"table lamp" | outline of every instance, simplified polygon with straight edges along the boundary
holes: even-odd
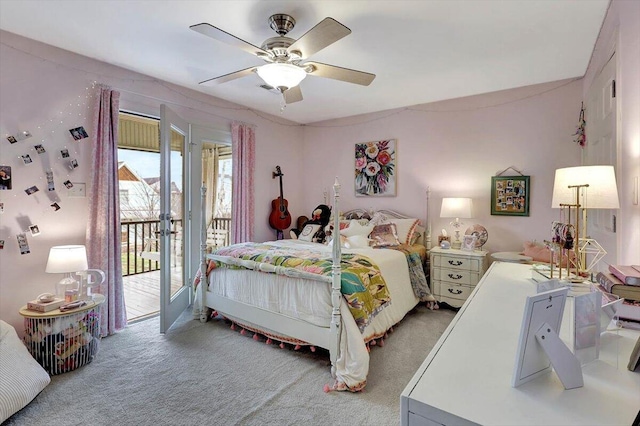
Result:
[[[72,277],[72,273],[88,269],[88,263],[85,245],[65,245],[51,247],[45,272],[50,273],[61,273],[66,274],[64,278],[56,284],[56,292],[58,296],[65,297],[66,290],[80,290],[79,286],[79,282]]]
[[[459,238],[460,228],[463,224],[459,219],[462,218],[472,218],[472,202],[471,198],[443,198],[440,215],[441,218],[454,218],[456,219],[449,224],[455,228],[455,241],[452,242],[452,248],[457,249],[461,248],[461,242]]]
[[[578,274],[587,272],[592,269],[599,260],[606,255],[606,251],[593,239],[587,236],[587,209],[616,209],[620,207],[617,189],[614,167],[610,165],[596,165],[594,166],[582,166],[557,169],[555,175],[552,200],[552,208],[568,209],[569,213],[567,220],[571,222],[571,209],[574,209],[576,239],[575,250],[576,254]],[[588,255],[592,256],[588,265]],[[582,217],[582,224],[579,223]]]

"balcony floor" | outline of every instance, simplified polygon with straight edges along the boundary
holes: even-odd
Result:
[[[123,280],[125,303],[128,322],[157,314],[160,308],[160,270],[140,274],[124,276]],[[172,269],[172,294],[182,287],[182,268],[176,267]]]

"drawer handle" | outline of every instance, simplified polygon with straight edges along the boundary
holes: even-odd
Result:
[[[457,261],[449,260],[448,263],[453,266],[459,266],[463,264],[463,262],[461,261]]]
[[[458,295],[462,293],[462,290],[460,290],[456,289],[456,290],[449,288],[448,290],[450,293]]]
[[[448,274],[448,277],[452,279],[456,279],[457,280],[462,278],[463,276],[459,274],[454,275],[452,274]]]

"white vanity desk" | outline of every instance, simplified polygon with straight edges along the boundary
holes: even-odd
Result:
[[[583,366],[584,387],[566,391],[554,371],[516,388],[510,387],[526,296],[535,294],[536,288],[531,276],[531,265],[501,262],[494,262],[402,393],[401,398],[401,425],[464,425],[475,424],[508,425],[631,425],[640,410],[640,373],[627,371],[628,360],[640,332],[623,328],[617,333],[605,333],[601,340],[600,359]],[[561,338],[570,348],[570,320],[573,310],[573,298],[568,298],[560,334]]]

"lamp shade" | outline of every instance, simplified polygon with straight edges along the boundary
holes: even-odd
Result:
[[[443,198],[441,210],[440,217],[445,218],[472,218],[472,202],[471,198]]]
[[[68,273],[87,270],[88,268],[86,249],[84,245],[65,245],[63,246],[55,246],[50,249],[49,255],[45,272],[50,273]]]
[[[275,88],[284,88],[285,90],[296,86],[305,78],[307,74],[303,68],[291,64],[281,63],[271,63],[259,67],[257,70],[258,75],[269,85]]]
[[[582,208],[589,209],[616,209],[620,208],[615,175],[614,167],[609,165],[599,165],[595,166],[582,166],[557,169],[555,175],[552,200],[552,208],[561,208],[560,204],[576,204],[576,188],[570,186],[583,185],[588,185],[588,187],[581,187],[578,201]]]

